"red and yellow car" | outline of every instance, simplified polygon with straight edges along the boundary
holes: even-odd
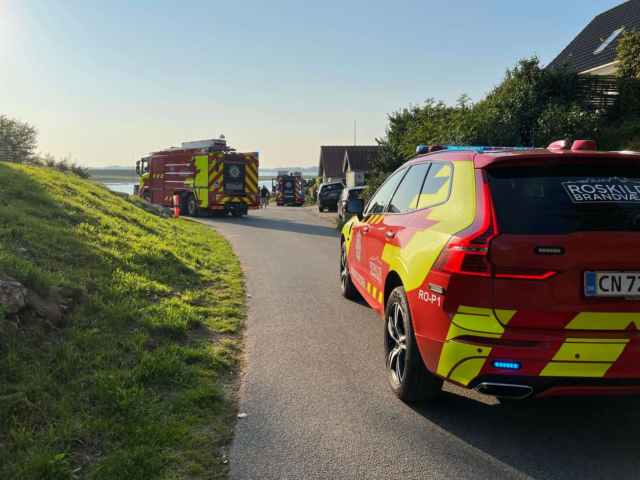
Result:
[[[563,395],[640,394],[640,154],[624,152],[598,152],[593,141],[581,140],[570,146],[565,142],[556,142],[546,149],[508,149],[493,147],[429,147],[392,174],[364,207],[362,199],[348,202],[347,211],[358,215],[343,227],[341,238],[341,290],[349,299],[359,294],[386,320],[385,341],[388,377],[394,393],[405,401],[428,401],[436,396],[445,380],[501,399]]]

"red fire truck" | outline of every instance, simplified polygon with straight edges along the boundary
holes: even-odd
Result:
[[[259,165],[258,152],[240,153],[227,146],[224,136],[216,139],[182,143],[182,147],[174,147],[145,155],[136,165],[136,171],[140,176],[140,196],[150,202],[170,207],[174,205],[174,195],[178,195],[180,214],[196,216],[203,210],[210,210],[235,216],[247,215],[248,209],[259,209],[258,178]]]
[[[289,205],[302,206],[305,200],[304,195],[304,180],[301,172],[278,171],[278,174],[276,178],[276,195],[275,197],[277,206]]]

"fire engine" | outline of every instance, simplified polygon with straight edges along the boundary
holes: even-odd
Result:
[[[301,172],[278,171],[278,174],[276,180],[276,195],[275,197],[277,206],[289,205],[302,206],[305,200],[304,195],[304,180]]]
[[[238,216],[246,215],[249,209],[259,209],[258,178],[259,164],[258,152],[240,153],[227,146],[225,137],[221,135],[219,139],[214,139],[182,143],[182,147],[174,147],[147,154],[136,165],[136,171],[140,176],[139,195],[147,201],[170,207],[174,207],[174,195],[178,195],[180,215],[198,216],[199,212],[207,210]]]

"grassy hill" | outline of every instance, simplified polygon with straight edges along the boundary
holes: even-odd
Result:
[[[226,241],[211,229],[184,219],[164,219],[144,211],[136,200],[126,200],[89,181],[41,168],[0,163],[0,271],[62,307],[63,321],[55,326],[24,311],[17,317],[0,314],[0,401],[0,478],[224,478],[227,464],[223,457],[231,437],[236,405],[245,304],[240,264]],[[9,335],[9,320],[21,323],[15,335]]]

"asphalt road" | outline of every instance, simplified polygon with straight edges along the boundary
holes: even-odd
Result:
[[[632,398],[553,398],[502,406],[493,399],[449,385],[437,403],[430,405],[406,405],[395,398],[388,387],[384,369],[382,320],[366,305],[342,299],[339,290],[339,235],[326,219],[336,214],[321,214],[306,208],[270,206],[266,211],[251,212],[246,218],[200,218],[229,239],[245,266],[249,308],[247,335],[247,360],[240,411],[248,415],[238,422],[230,462],[232,479],[331,479],[550,478],[640,478],[640,400]]]

